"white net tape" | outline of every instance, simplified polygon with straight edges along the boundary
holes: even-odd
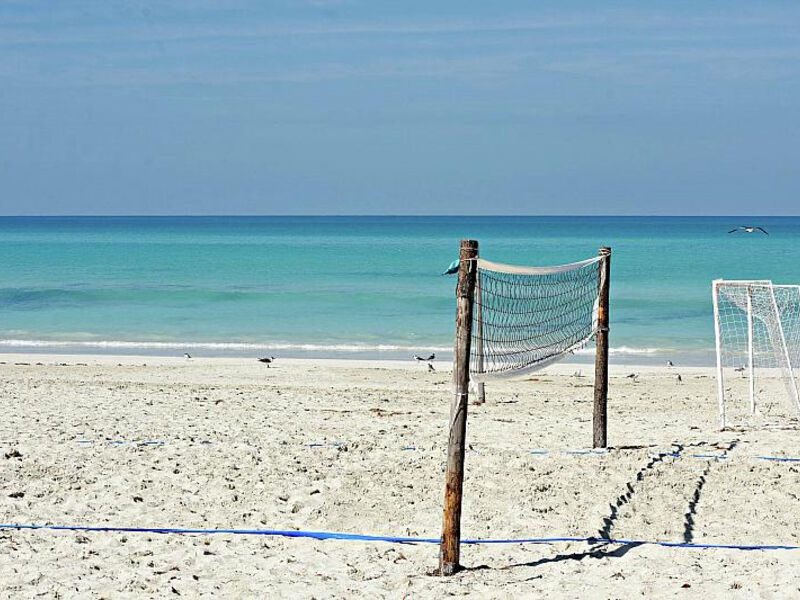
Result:
[[[601,256],[583,261],[554,267],[524,267],[501,264],[479,259],[473,320],[470,365],[471,379],[478,382],[490,379],[520,376],[555,362],[583,347],[596,333]]]

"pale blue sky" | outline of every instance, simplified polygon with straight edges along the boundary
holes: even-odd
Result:
[[[474,2],[283,1],[65,2],[0,0],[0,214],[800,214],[800,2]]]

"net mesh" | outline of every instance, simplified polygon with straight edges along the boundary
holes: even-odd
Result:
[[[586,344],[596,332],[600,268],[600,256],[589,260],[557,267],[532,268],[509,266],[478,259],[478,267],[472,333],[470,368],[472,378],[477,381],[519,375],[541,368],[574,352]]]
[[[718,316],[719,322],[722,366],[745,369],[750,365],[750,339],[749,328],[752,326],[753,366],[757,368],[780,368],[785,365],[785,357],[778,324],[779,319],[773,294],[772,284],[768,281],[758,281],[745,284],[733,282],[722,282],[717,287]],[[748,316],[749,311],[752,321],[751,326]]]
[[[782,325],[788,353],[796,378],[800,367],[800,286],[794,285],[774,285],[773,288]]]
[[[721,392],[721,402],[749,397],[751,406],[755,409],[756,399],[769,408],[782,397],[788,396],[792,405],[797,406],[797,383],[794,371],[800,361],[800,286],[777,286],[765,281],[716,281],[714,287],[715,293],[720,377],[724,377],[725,385]],[[783,385],[777,385],[777,378],[781,379]]]

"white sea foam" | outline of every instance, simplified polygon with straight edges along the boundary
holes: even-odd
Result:
[[[416,352],[422,348],[427,351],[440,352],[452,351],[451,347],[441,347],[422,344],[414,346],[405,345],[352,343],[348,344],[315,344],[305,343],[301,344],[281,342],[269,343],[241,342],[203,342],[151,341],[95,340],[43,340],[1,339],[0,347],[15,348],[25,347],[32,348],[84,348],[107,349],[154,349],[171,350],[202,349],[226,351],[267,350],[291,350],[307,352],[382,352],[403,351]]]
[[[247,342],[202,342],[180,341],[137,341],[115,340],[46,340],[0,339],[0,348],[63,348],[140,350],[177,350],[200,349],[235,352],[248,351],[284,351],[350,353],[387,352],[417,352],[421,350],[442,353],[452,353],[452,346],[433,346],[422,343],[414,346],[406,344],[331,343]],[[611,355],[652,355],[676,352],[670,348],[618,346],[610,349]],[[595,350],[591,347],[576,351],[577,355],[593,355]]]
[[[612,355],[645,355],[662,354],[675,352],[674,350],[667,348],[648,347],[642,348],[623,346],[611,347],[608,352]],[[582,355],[590,354],[594,356],[595,352],[594,347],[588,347],[577,351],[575,354]]]

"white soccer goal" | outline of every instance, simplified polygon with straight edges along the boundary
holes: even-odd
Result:
[[[751,414],[755,414],[758,404],[763,400],[771,403],[779,396],[788,397],[790,404],[800,412],[800,397],[795,369],[800,366],[800,285],[776,285],[768,280],[715,280],[712,285],[717,363],[717,380],[720,421],[722,429],[727,425],[726,400],[736,401],[746,394]],[[779,391],[782,386],[786,392]]]

